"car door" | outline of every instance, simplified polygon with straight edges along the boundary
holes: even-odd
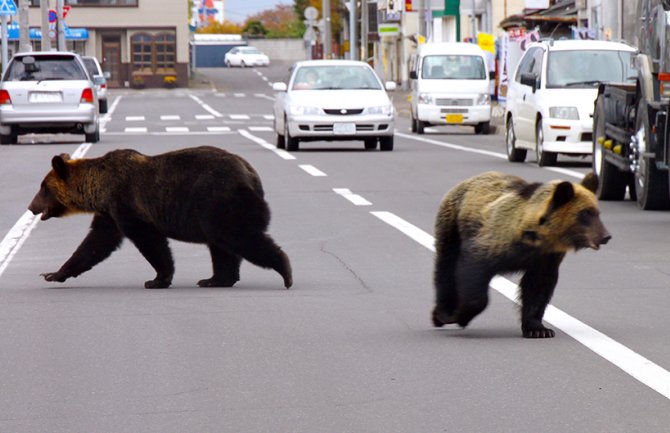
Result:
[[[538,85],[535,92],[531,86],[518,82],[519,90],[517,104],[517,120],[515,124],[515,132],[518,140],[524,141],[527,147],[534,147],[535,139],[536,108],[537,92],[542,84],[541,76],[542,64],[544,57],[544,49],[540,47],[532,47],[527,54],[529,61],[524,72],[519,68],[520,73],[535,74],[538,78]],[[517,74],[515,78],[520,80],[521,74]]]
[[[521,75],[530,71],[530,66],[533,59],[532,54],[535,48],[531,48],[524,54],[520,60],[514,75],[509,81],[508,89],[506,97],[507,99],[506,107],[508,112],[511,117],[515,135],[518,142],[519,138],[519,130],[522,126],[520,120],[521,116],[520,111],[520,105],[525,91],[520,81],[520,77]],[[518,146],[523,144],[521,143],[517,143]]]

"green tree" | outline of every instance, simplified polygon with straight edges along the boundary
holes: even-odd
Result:
[[[253,38],[264,38],[268,32],[261,21],[257,20],[248,20],[243,29],[243,33],[247,35],[248,37]]]

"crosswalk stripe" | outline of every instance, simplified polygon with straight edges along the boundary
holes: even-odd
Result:
[[[231,130],[231,128],[230,127],[222,126],[210,126],[212,127],[207,127],[207,131],[212,132],[227,132]]]
[[[179,120],[182,118],[178,115],[161,115],[160,118],[162,120]]]
[[[124,132],[129,133],[145,133],[147,132],[147,128],[145,127],[126,127],[124,130]]]
[[[239,114],[231,114],[230,117],[230,119],[237,120],[249,120],[250,118],[250,116],[249,115]]]
[[[145,120],[145,116],[126,116],[125,119],[127,121],[143,121]]]
[[[165,128],[166,132],[189,132],[189,128],[187,127],[167,127]]]

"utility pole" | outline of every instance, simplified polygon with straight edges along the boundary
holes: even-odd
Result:
[[[350,60],[358,60],[357,39],[357,4],[356,0],[350,0],[349,14],[350,28],[350,39],[349,37],[350,45]]]
[[[51,42],[49,32],[50,31],[49,24],[49,0],[40,0],[41,22],[41,51],[51,51]]]
[[[369,22],[368,13],[369,12],[367,0],[361,0],[361,60],[367,62],[368,58],[368,26]]]
[[[323,39],[322,39],[324,47],[323,48],[323,58],[328,59],[332,58],[331,25],[331,21],[330,0],[322,0],[322,6],[323,10],[322,13],[324,22]]]
[[[418,0],[418,30],[419,34],[425,38],[427,37],[426,30],[426,2],[429,0]]]
[[[64,0],[57,0],[57,46],[58,50],[65,51],[67,50],[66,41],[65,43],[64,25],[63,12]]]
[[[30,42],[29,29],[29,0],[19,0],[18,10],[19,20],[19,51],[21,52],[32,51],[32,46]]]

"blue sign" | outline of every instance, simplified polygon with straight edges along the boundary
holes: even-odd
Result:
[[[64,26],[64,32],[66,40],[86,40],[90,37],[87,28],[71,28],[67,26]],[[19,25],[15,23],[11,23],[7,28],[8,40],[19,40]],[[40,29],[34,28],[30,28],[29,32],[29,36],[31,40],[41,40],[41,33]]]
[[[12,16],[17,14],[17,7],[13,0],[0,0],[0,16]]]

